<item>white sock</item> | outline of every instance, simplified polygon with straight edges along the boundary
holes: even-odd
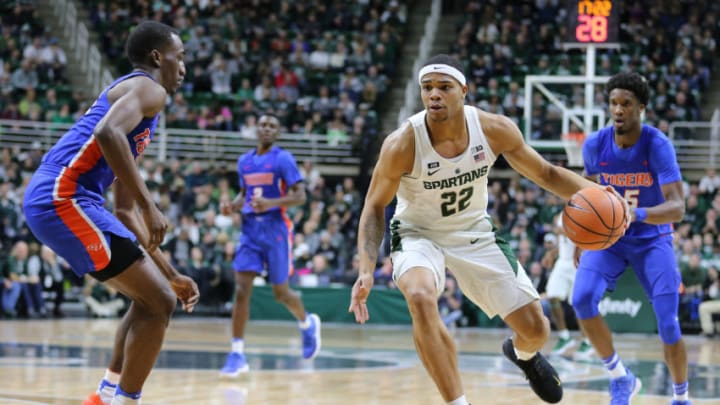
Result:
[[[141,404],[141,391],[134,393],[127,393],[123,391],[119,385],[110,405],[137,405]]]
[[[533,358],[537,352],[527,352],[521,351],[514,347],[514,351],[516,356],[519,360],[525,361],[529,360]]]
[[[233,338],[232,345],[232,352],[241,354],[244,353],[244,339],[240,338]]]
[[[311,325],[310,320],[309,318],[310,314],[306,314],[305,319],[304,321],[298,321],[299,328],[302,330],[304,330],[308,329]]]
[[[447,403],[447,405],[470,405],[463,394],[462,396],[452,401]]]
[[[614,353],[609,358],[603,359],[603,363],[604,363],[611,377],[611,378],[615,378],[622,377],[627,375],[626,369],[624,365],[617,354],[618,353]]]
[[[119,373],[116,373],[110,370],[111,369],[106,369],[104,377],[105,380],[110,383],[116,385],[119,383],[120,375]]]
[[[566,340],[570,338],[569,332],[566,328],[565,330],[560,330],[558,333],[559,338],[564,339]]]
[[[120,378],[120,374],[114,372],[109,369],[106,369],[103,379],[99,385],[97,391],[97,393],[103,403],[108,404],[111,402],[113,397]]]

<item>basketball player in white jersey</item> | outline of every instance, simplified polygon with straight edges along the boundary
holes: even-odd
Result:
[[[549,321],[543,314],[537,293],[507,243],[496,235],[494,226],[486,210],[488,200],[487,185],[489,170],[501,153],[513,168],[542,187],[566,199],[584,187],[601,187],[566,169],[550,164],[525,143],[517,126],[507,117],[488,113],[464,104],[467,87],[459,60],[445,55],[436,55],[417,74],[425,110],[415,115],[385,139],[372,178],[359,224],[358,245],[360,272],[352,291],[350,309],[359,323],[370,319],[366,302],[373,283],[373,275],[384,230],[384,209],[397,193],[397,210],[391,222],[391,255],[394,268],[393,277],[406,299],[413,322],[414,341],[420,358],[446,403],[454,405],[467,405],[461,382],[455,345],[439,315],[437,300],[443,289],[446,265],[454,274],[463,293],[491,318],[498,314],[515,333],[503,343],[503,353],[524,372],[536,394],[546,402],[555,403],[561,400],[563,391],[557,372],[538,351],[545,344],[550,332]]]
[[[550,304],[551,318],[558,332],[558,341],[550,353],[554,355],[562,355],[575,346],[576,342],[570,337],[565,320],[565,315],[561,301],[567,300],[571,297],[575,278],[576,268],[574,261],[575,244],[564,234],[562,226],[562,214],[557,214],[554,223],[554,231],[557,236],[558,256],[548,279],[546,294]],[[595,352],[587,338],[583,338],[579,347],[573,355],[575,360],[589,360]]]

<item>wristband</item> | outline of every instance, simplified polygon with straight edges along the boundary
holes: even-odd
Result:
[[[645,208],[637,208],[634,210],[635,216],[635,222],[644,222],[647,217],[647,213]]]

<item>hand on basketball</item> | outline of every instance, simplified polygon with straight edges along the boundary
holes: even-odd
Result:
[[[625,226],[624,230],[627,230],[631,223],[633,219],[633,212],[630,208],[628,201],[622,196],[621,196],[613,186],[606,186],[606,190],[613,193],[624,205],[625,219]]]
[[[200,297],[197,285],[191,278],[183,275],[179,275],[170,281],[171,287],[180,301],[183,309],[187,312],[192,312]]]
[[[358,278],[353,286],[351,294],[351,301],[349,311],[354,313],[356,322],[363,324],[369,319],[369,314],[366,303],[371,289],[374,283],[373,274],[371,273],[367,273],[365,274],[360,274]]]

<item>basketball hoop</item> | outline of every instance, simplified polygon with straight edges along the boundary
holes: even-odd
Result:
[[[584,165],[582,153],[582,146],[585,140],[585,134],[581,132],[569,132],[571,133],[566,133],[561,136],[562,141],[568,160],[568,166],[573,167],[578,167],[582,168]]]

